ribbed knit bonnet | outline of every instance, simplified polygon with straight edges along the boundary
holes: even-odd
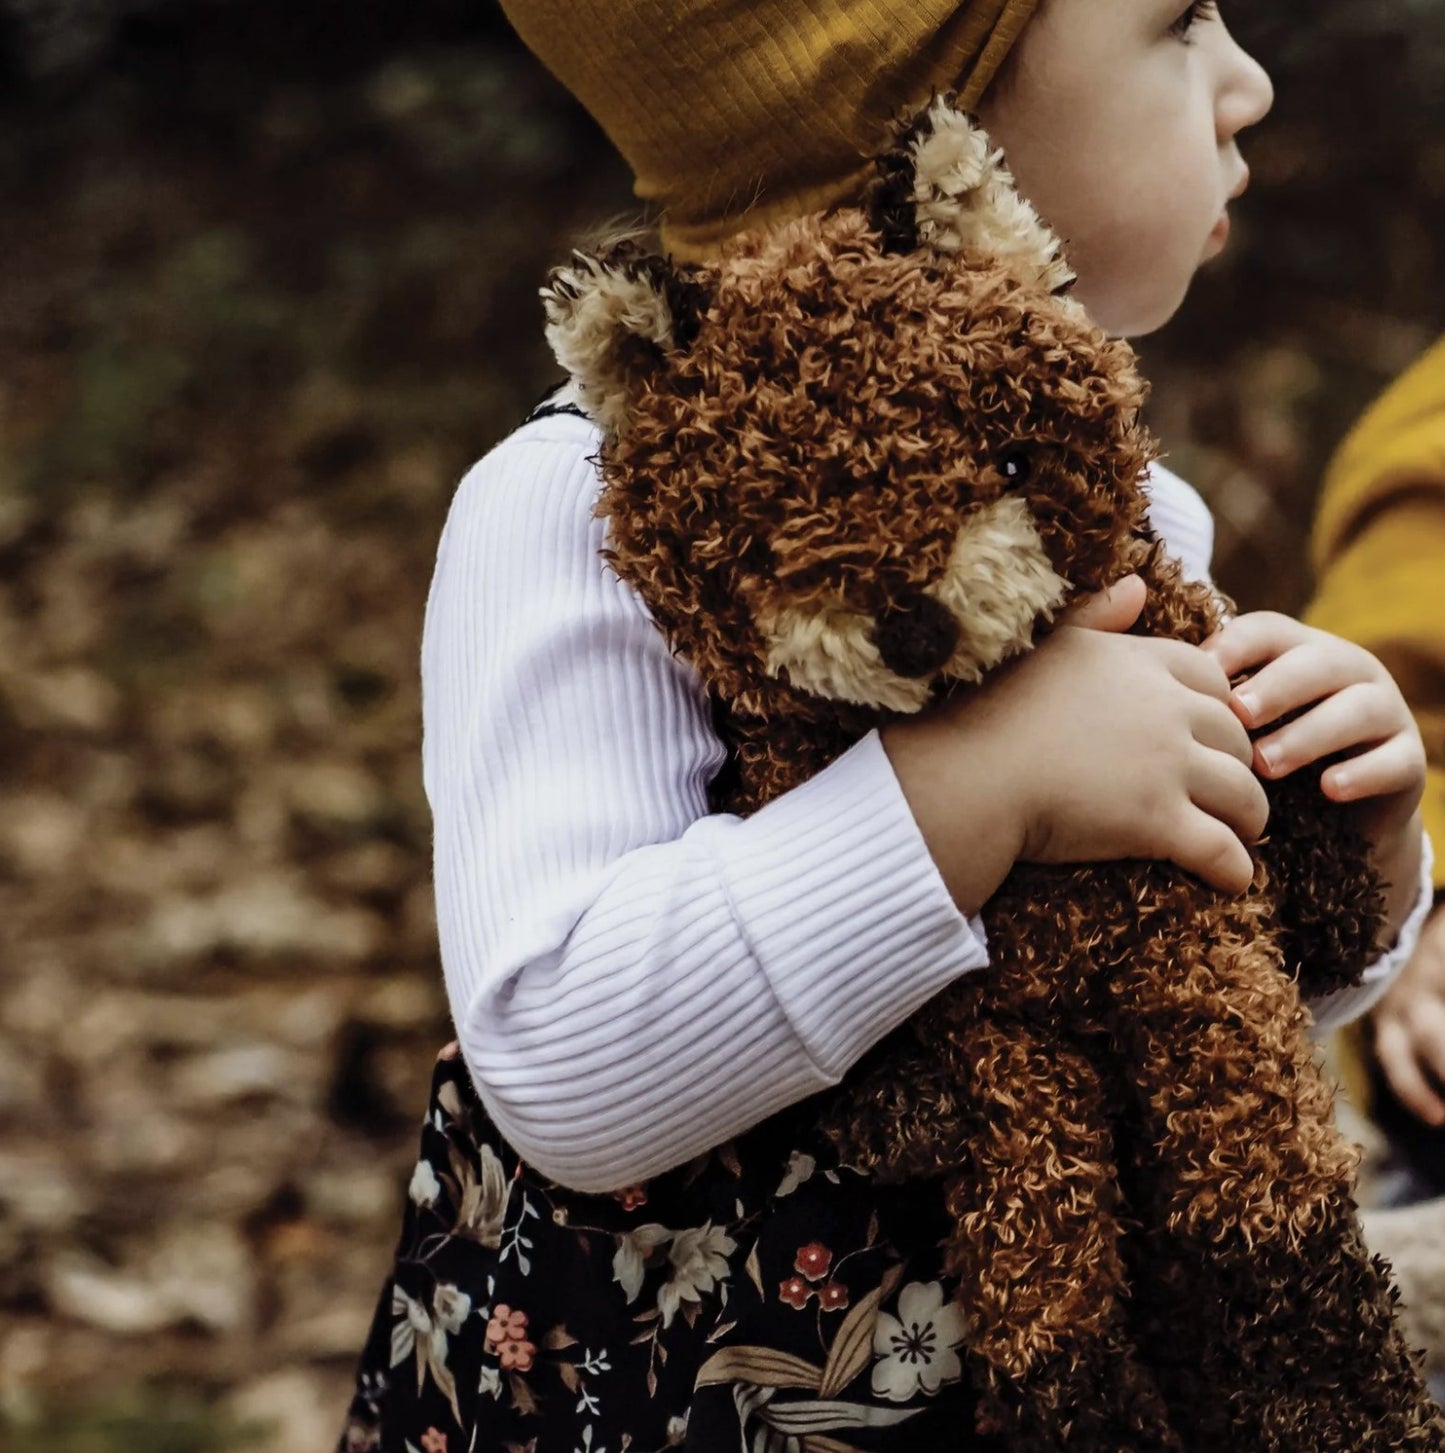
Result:
[[[680,259],[705,256],[738,227],[805,213],[856,195],[894,120],[938,91],[956,90],[965,107],[977,102],[1041,0],[502,0],[503,7],[525,43],[593,115],[635,171],[637,195],[662,209],[664,241]]]

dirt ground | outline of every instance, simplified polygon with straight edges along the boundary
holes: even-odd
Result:
[[[534,290],[576,229],[629,206],[625,176],[590,125],[509,42],[492,14],[423,8],[357,29],[278,2],[173,8],[129,20],[79,70],[13,81],[0,107],[0,1210],[0,1449],[76,1452],[328,1447],[396,1230],[433,1052],[447,1038],[429,882],[429,822],[420,781],[417,648],[431,561],[455,481],[551,382]],[[1245,606],[1299,607],[1309,588],[1304,543],[1322,464],[1360,406],[1443,326],[1445,14],[1438,4],[1344,1],[1312,7],[1308,30],[1264,6],[1247,25],[1282,82],[1278,117],[1248,148],[1256,179],[1230,258],[1211,269],[1180,319],[1142,350],[1156,383],[1155,424],[1220,516],[1218,575]]]

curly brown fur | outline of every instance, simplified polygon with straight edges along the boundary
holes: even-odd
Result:
[[[1351,1200],[1354,1155],[1336,1131],[1299,995],[1346,983],[1378,930],[1380,895],[1357,838],[1318,792],[1296,785],[1276,793],[1276,818],[1250,893],[1229,900],[1164,864],[1016,868],[988,907],[991,969],[963,979],[875,1049],[820,1108],[822,1127],[851,1163],[884,1179],[940,1177],[955,1227],[946,1258],[960,1285],[987,1426],[1016,1450],[1274,1449],[1445,1448],[1443,1430],[1393,1325],[1388,1277],[1363,1251]],[[1138,417],[1144,393],[1128,348],[1104,338],[1058,290],[1057,249],[1027,209],[997,201],[1008,180],[997,155],[936,114],[917,136],[955,148],[930,151],[929,224],[949,246],[900,250],[908,145],[885,168],[886,217],[849,209],[744,239],[719,265],[689,274],[686,345],[637,293],[638,263],[589,264],[609,306],[636,315],[652,344],[649,368],[609,344],[589,376],[576,270],[548,291],[554,337],[583,362],[579,382],[616,412],[600,458],[612,563],[713,693],[731,767],[712,787],[715,808],[748,813],[817,772],[870,729],[979,680],[1034,643],[1067,601],[1139,570],[1151,586],[1141,630],[1198,643],[1219,623],[1221,603],[1208,587],[1186,583],[1149,534],[1141,478],[1155,450]],[[959,194],[999,209],[979,227],[947,210],[955,154]],[[973,236],[1002,237],[1001,252],[969,247]]]

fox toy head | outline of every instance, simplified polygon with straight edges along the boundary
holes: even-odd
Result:
[[[1144,524],[1143,478],[1154,448],[1139,418],[1144,391],[1127,344],[1107,340],[1072,299],[1060,245],[1014,188],[1001,156],[969,118],[939,99],[897,139],[864,203],[742,238],[714,264],[682,268],[626,243],[600,255],[575,254],[544,289],[551,341],[585,407],[604,430],[602,511],[610,518],[612,557],[679,650],[724,698],[761,715],[824,700],[899,714],[918,710],[951,682],[975,682],[1029,645],[1075,595],[1100,589],[1127,572]]]

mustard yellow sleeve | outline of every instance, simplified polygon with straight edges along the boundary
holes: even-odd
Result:
[[[1365,416],[1344,443],[1327,476],[1311,541],[1318,591],[1306,615],[1311,624],[1360,643],[1377,655],[1395,675],[1420,725],[1430,765],[1425,804],[1426,825],[1437,848],[1445,849],[1445,343],[1443,339],[1394,385]],[[1435,867],[1435,888],[1445,888],[1445,851],[1439,851]]]

